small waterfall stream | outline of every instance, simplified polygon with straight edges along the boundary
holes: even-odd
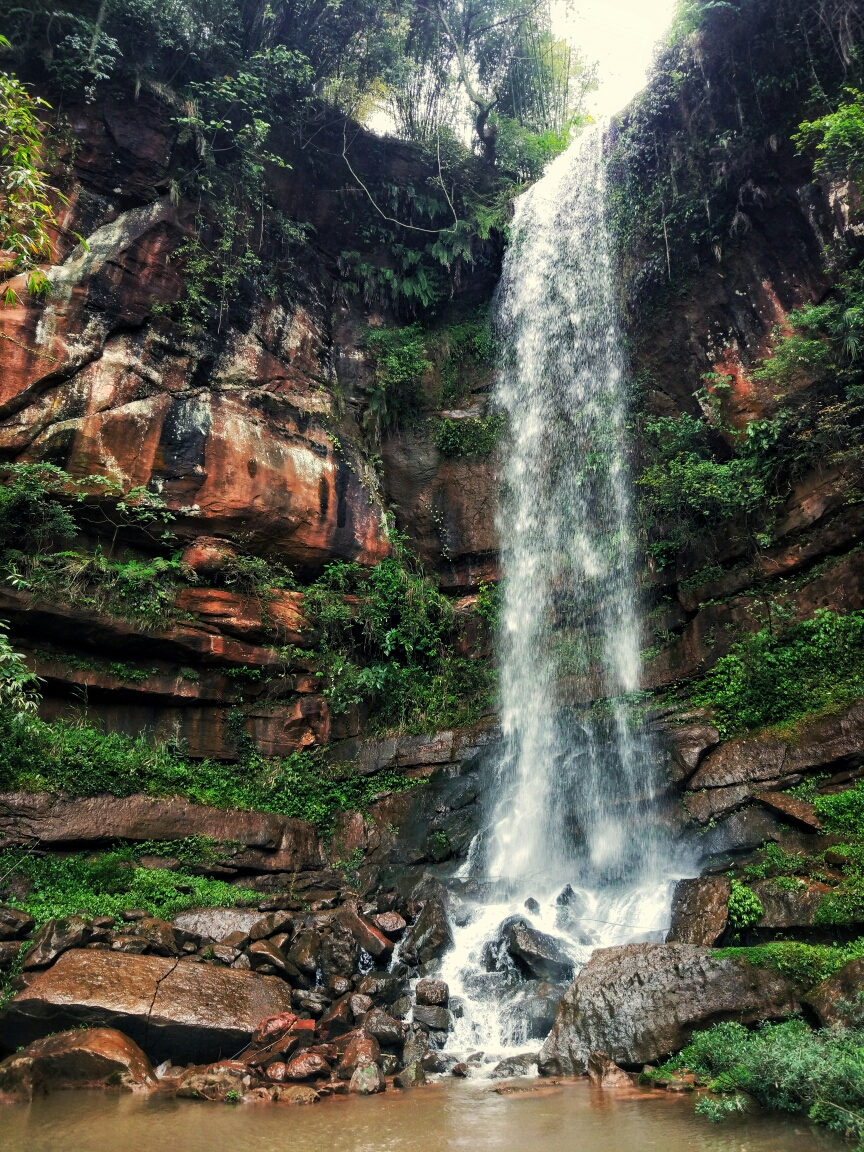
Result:
[[[530,927],[552,934],[577,966],[598,946],[664,937],[675,865],[655,810],[657,756],[647,733],[629,722],[626,694],[638,689],[640,641],[633,568],[634,538],[631,483],[626,460],[626,385],[608,232],[602,128],[585,133],[519,201],[496,304],[498,338],[504,354],[495,399],[510,420],[499,525],[504,577],[500,650],[502,723],[505,742],[489,826],[476,840],[460,876],[471,899],[457,919],[456,946],[445,959],[442,975],[465,1004],[453,1047],[499,1053],[540,1042],[544,997],[553,994],[541,981],[525,979],[494,943],[502,920],[519,915]]]

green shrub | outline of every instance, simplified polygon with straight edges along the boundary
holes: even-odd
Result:
[[[864,835],[864,782],[859,782],[852,788],[836,794],[816,797],[814,801],[814,808],[821,818],[825,831],[835,833],[847,833],[857,836]]]
[[[169,919],[185,908],[208,906],[231,906],[254,893],[219,880],[195,875],[182,866],[178,871],[139,868],[133,849],[126,847],[98,855],[78,853],[64,857],[53,853],[40,858],[20,849],[0,853],[0,874],[7,878],[15,874],[26,876],[34,883],[32,893],[18,903],[31,913],[39,924],[50,918],[66,916],[81,911],[94,915],[117,915],[125,909],[142,908],[159,917]]]
[[[864,173],[864,93],[852,87],[844,89],[845,100],[841,101],[835,111],[812,121],[806,121],[801,124],[797,135],[793,138],[800,150],[815,146],[816,158],[813,171],[829,176],[859,180]]]
[[[802,1020],[794,1019],[782,1024],[766,1025],[754,1032],[735,1022],[721,1023],[706,1031],[695,1033],[690,1044],[664,1067],[671,1072],[684,1067],[710,1081],[711,1089],[721,1093],[743,1091],[754,1097],[765,1108],[807,1114],[812,1120],[849,1135],[864,1135],[864,1033],[856,1030],[830,1030],[812,1031]]]
[[[417,323],[403,328],[387,329],[369,329],[367,336],[367,346],[373,366],[373,385],[366,422],[377,440],[385,430],[407,424],[419,414],[423,403],[422,380],[432,363],[428,360],[425,338]]]
[[[438,422],[435,434],[435,444],[445,456],[451,457],[488,458],[495,449],[507,419],[502,413],[485,418],[443,419]]]
[[[142,793],[165,796],[182,795],[196,802],[222,808],[257,809],[309,820],[326,831],[339,811],[366,807],[374,793],[403,790],[417,783],[392,769],[370,777],[339,778],[321,753],[299,751],[279,760],[264,760],[243,747],[244,757],[238,765],[211,760],[193,761],[170,745],[151,746],[142,738],[134,739],[118,733],[106,734],[87,724],[72,724],[62,721],[46,722],[34,717],[21,724],[9,710],[0,710],[0,790],[62,790],[78,797],[106,793],[121,796]]]
[[[744,730],[793,721],[818,711],[838,706],[864,695],[864,611],[842,615],[821,608],[812,619],[797,623],[779,632],[766,628],[738,643],[693,687],[693,702],[712,709],[720,733],[726,738]]]
[[[764,909],[757,895],[748,887],[734,878],[731,882],[731,889],[728,901],[729,919],[731,924],[737,928],[746,928],[756,923],[764,913]]]

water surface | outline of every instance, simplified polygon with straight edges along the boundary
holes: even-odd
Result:
[[[26,1106],[11,1106],[0,1111],[3,1152],[316,1152],[458,1152],[481,1149],[491,1152],[690,1152],[838,1152],[849,1147],[843,1140],[802,1120],[771,1113],[731,1119],[718,1127],[693,1114],[693,1099],[656,1094],[646,1098],[627,1098],[616,1092],[593,1089],[585,1080],[500,1096],[489,1084],[448,1081],[408,1093],[392,1091],[373,1099],[341,1098],[314,1106],[235,1105],[78,1092],[60,1092]]]

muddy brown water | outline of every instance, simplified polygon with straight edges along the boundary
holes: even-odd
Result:
[[[464,1152],[669,1152],[848,1152],[849,1144],[800,1118],[767,1113],[733,1118],[718,1126],[693,1113],[693,1099],[657,1093],[639,1098],[591,1088],[584,1080],[499,1095],[490,1083],[441,1083],[405,1093],[394,1091],[372,1098],[341,1098],[310,1107],[208,1104],[203,1102],[64,1091],[27,1105],[9,1106],[0,1110],[0,1147],[5,1152]]]

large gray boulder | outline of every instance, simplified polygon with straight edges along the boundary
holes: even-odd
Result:
[[[745,1023],[784,1018],[800,1010],[800,988],[773,970],[755,968],[742,958],[717,956],[707,948],[684,944],[633,944],[596,951],[561,1000],[555,1023],[541,1050],[539,1064],[542,1075],[584,1074],[592,1051],[606,1052],[618,1065],[637,1067],[654,1062],[686,1045],[694,1031],[728,1019]]]

